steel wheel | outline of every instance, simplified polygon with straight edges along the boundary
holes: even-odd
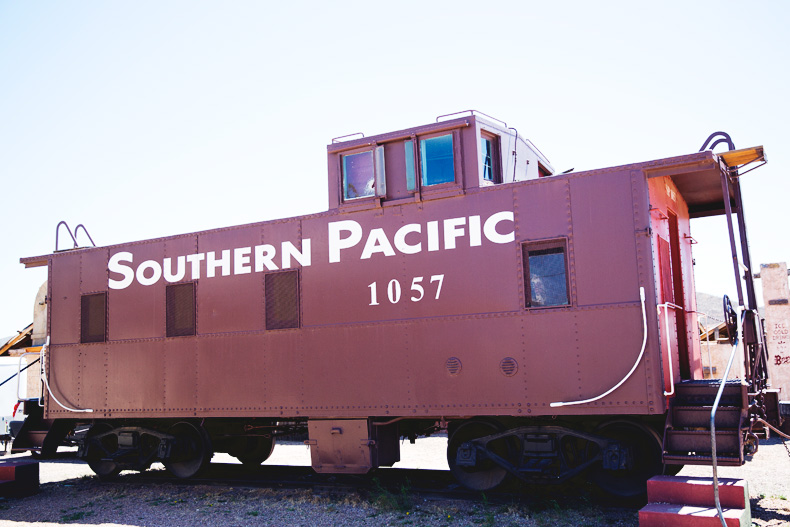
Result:
[[[469,489],[483,491],[495,488],[504,481],[508,474],[506,470],[489,459],[479,459],[474,467],[459,466],[456,462],[458,450],[465,442],[501,432],[503,428],[497,423],[485,420],[471,420],[459,426],[451,435],[448,442],[447,457],[451,472],[460,483]],[[511,459],[513,450],[512,445],[513,439],[501,438],[488,444],[488,448],[497,455],[505,459]]]
[[[627,468],[620,470],[605,470],[602,465],[594,466],[588,474],[589,480],[608,493],[616,496],[626,498],[640,496],[646,494],[646,483],[651,477],[662,474],[664,468],[663,461],[663,450],[661,440],[655,431],[639,423],[622,420],[606,422],[596,429],[596,433],[609,438],[618,440],[622,446],[629,449],[631,453]]]
[[[254,437],[242,438],[245,442],[245,449],[237,452],[233,454],[243,465],[251,467],[257,467],[269,458],[273,451],[275,443],[274,437],[270,436],[269,437],[255,436]]]
[[[164,461],[164,465],[170,473],[179,478],[189,478],[200,472],[209,462],[213,454],[209,437],[203,428],[188,422],[178,422],[167,431],[170,435],[176,436],[171,451],[170,457]]]
[[[105,460],[118,450],[118,436],[112,433],[113,427],[107,423],[96,423],[90,429],[87,434],[86,440],[88,444],[87,454],[85,458],[91,469],[101,479],[110,479],[117,475],[121,470],[116,462]]]

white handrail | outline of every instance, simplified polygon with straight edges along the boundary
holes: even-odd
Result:
[[[77,409],[66,406],[55,397],[49,385],[46,373],[46,358],[45,354],[49,346],[50,338],[48,335],[45,343],[41,350],[41,377],[45,385],[50,396],[56,403],[67,411],[76,412],[93,413],[94,409]]]
[[[720,501],[719,484],[717,470],[717,454],[716,433],[715,420],[716,412],[720,403],[723,393],[736,353],[741,342],[740,333],[743,329],[743,314],[742,307],[738,307],[741,312],[740,321],[740,328],[736,327],[735,341],[732,347],[732,350],[728,360],[727,366],[720,384],[717,393],[711,412],[710,420],[711,450],[711,455],[713,479],[714,500],[719,518],[723,527],[727,527]]]
[[[20,392],[21,386],[21,381],[22,375],[20,374],[35,363],[35,361],[23,368],[22,365],[23,358],[30,355],[41,355],[37,352],[28,352],[20,355],[19,360],[17,378],[17,400],[27,400],[27,397],[22,397]],[[29,387],[25,386],[27,387],[29,392]]]
[[[665,328],[666,340],[670,382],[671,388],[669,392],[664,389],[664,396],[674,395],[674,375],[673,371],[672,358],[669,335],[669,322],[667,309],[670,307],[684,311],[682,307],[672,303],[666,302],[667,303],[657,305],[657,308],[664,308]]]
[[[603,398],[609,395],[627,381],[634,372],[640,363],[646,349],[647,333],[647,320],[645,304],[645,292],[644,287],[640,287],[640,295],[643,323],[643,339],[640,352],[633,366],[623,379],[614,386],[605,392],[595,397],[589,399],[569,402],[554,402],[550,403],[550,407],[557,407],[582,404],[593,402]]]

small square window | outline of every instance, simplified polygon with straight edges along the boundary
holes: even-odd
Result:
[[[420,140],[420,149],[422,180],[422,186],[436,185],[444,183],[450,183],[455,181],[454,170],[453,143],[453,138],[451,134]]]
[[[106,341],[106,293],[82,295],[81,299],[81,343],[93,343]]]
[[[266,329],[270,330],[294,328],[299,328],[299,286],[298,271],[269,273],[264,276]]]
[[[192,336],[196,334],[196,308],[194,283],[184,283],[182,284],[168,285],[166,289],[166,337]]]
[[[549,307],[569,305],[570,301],[568,293],[568,273],[566,244],[565,239],[547,242],[528,243],[522,244],[524,272],[526,307]]]

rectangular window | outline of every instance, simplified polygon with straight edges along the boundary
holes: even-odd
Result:
[[[106,342],[106,293],[84,295],[81,298],[81,343]]]
[[[404,142],[405,158],[406,173],[407,191],[416,191],[416,176],[414,154],[414,145],[411,139]]]
[[[350,200],[367,197],[382,196],[386,195],[386,181],[384,159],[384,146],[379,146],[372,150],[341,156],[344,200]]]
[[[298,271],[289,271],[266,274],[264,277],[265,287],[265,295],[266,329],[271,330],[293,328],[299,328],[299,286]]]
[[[455,182],[454,171],[453,144],[452,134],[420,140],[421,171],[422,173],[422,185],[426,186]]]
[[[375,181],[373,151],[368,151],[355,154],[346,155],[342,156],[342,165],[344,198],[346,200],[372,196],[375,194]]]
[[[495,183],[501,183],[501,176],[499,168],[499,157],[498,144],[495,136],[489,134],[485,134],[480,137],[481,159],[481,171],[484,181],[489,181]]]
[[[195,290],[194,283],[185,283],[181,284],[169,285],[166,288],[166,337],[191,336],[196,334],[196,311]]]
[[[526,243],[522,245],[523,255],[526,307],[548,307],[569,305],[567,261],[565,239],[546,242]]]

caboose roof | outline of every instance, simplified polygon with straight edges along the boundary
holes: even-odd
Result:
[[[766,162],[763,146],[744,149],[734,150],[718,154],[711,151],[706,151],[684,156],[659,160],[644,164],[644,169],[649,178],[669,176],[675,184],[689,207],[689,213],[691,218],[725,214],[724,190],[722,184],[722,173],[727,174],[731,177],[740,177],[739,171],[754,163],[760,164],[746,170],[744,174]],[[734,189],[730,185],[729,190],[730,203],[734,207]]]

